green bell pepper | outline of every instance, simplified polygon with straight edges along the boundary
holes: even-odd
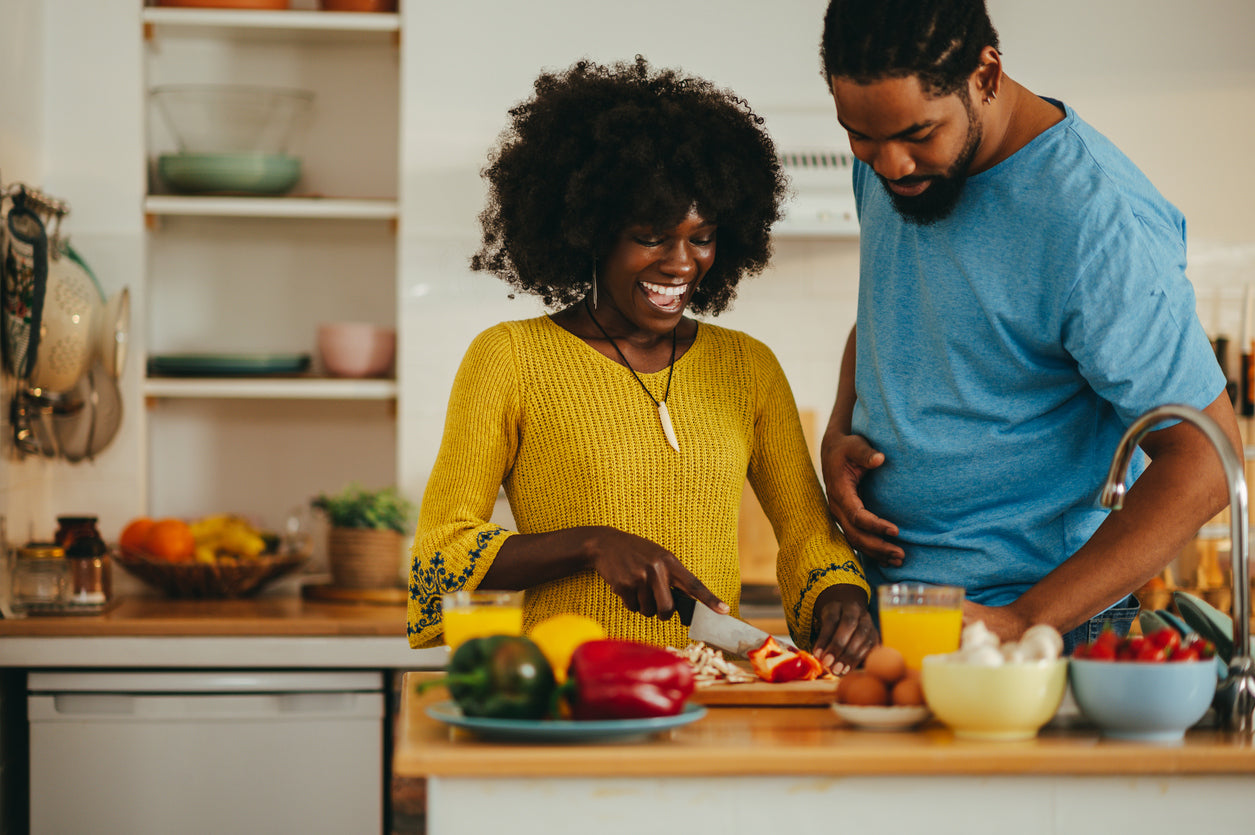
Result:
[[[555,688],[555,680],[551,666],[537,645],[525,637],[498,635],[468,640],[454,652],[446,668],[446,677],[423,684],[422,689],[440,684],[445,685],[465,716],[506,719],[542,719],[550,712]]]

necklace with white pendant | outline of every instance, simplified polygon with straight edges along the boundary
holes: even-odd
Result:
[[[625,365],[650,399],[656,404],[661,425],[668,444],[679,453],[679,444],[670,417],[666,402],[669,396],[670,387],[673,374],[677,339],[678,323],[672,334],[672,347],[668,370],[667,386],[662,399],[657,401],[635,371],[615,341],[600,324],[589,305],[587,297],[585,300],[585,306],[589,316],[598,329],[616,350]]]

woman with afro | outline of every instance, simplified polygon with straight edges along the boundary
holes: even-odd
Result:
[[[540,75],[532,98],[517,105],[484,174],[491,188],[473,269],[494,273],[518,291],[538,295],[553,314],[495,325],[474,339],[455,378],[440,450],[424,495],[412,556],[408,633],[412,647],[441,642],[440,596],[458,589],[525,589],[525,630],[554,613],[579,613],[601,622],[610,637],[684,647],[688,631],[673,615],[675,588],[716,610],[737,613],[740,587],[737,530],[741,493],[747,476],[780,541],[777,572],[791,636],[837,673],[856,665],[875,642],[862,567],[830,517],[807,449],[792,392],[772,351],[749,336],[688,317],[685,312],[714,316],[729,307],[741,277],[761,272],[770,260],[770,239],[787,187],[769,136],[747,103],[708,82],[670,70],[655,71],[639,56],[635,62],[604,66],[582,60],[563,72]],[[488,520],[503,485],[518,529],[510,532]]]

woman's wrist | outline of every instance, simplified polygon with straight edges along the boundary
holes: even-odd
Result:
[[[592,525],[575,527],[567,531],[575,536],[575,542],[572,548],[580,569],[596,571],[597,562],[606,555],[605,544],[605,536],[608,526]]]

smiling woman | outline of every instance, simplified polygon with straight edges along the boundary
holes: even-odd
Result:
[[[540,296],[548,306],[570,306],[591,291],[595,260],[604,257],[627,230],[644,242],[683,221],[692,209],[719,228],[720,262],[686,304],[693,312],[718,314],[729,306],[741,276],[761,272],[770,257],[770,227],[780,216],[785,186],[772,143],[757,115],[740,98],[704,80],[669,70],[655,71],[640,57],[634,62],[608,67],[581,60],[564,73],[541,75],[534,84],[536,96],[510,110],[512,119],[485,174],[490,189],[489,204],[481,216],[484,243],[472,261],[474,269],[492,272],[519,290]]]
[[[772,351],[747,335],[691,319],[686,312],[717,314],[727,308],[742,277],[760,272],[769,260],[771,226],[779,217],[787,186],[763,122],[739,96],[673,70],[655,71],[640,59],[608,67],[582,61],[562,73],[540,75],[533,98],[516,106],[486,171],[490,202],[481,216],[484,242],[471,263],[557,309],[550,316],[496,325],[474,339],[454,382],[441,449],[426,490],[412,556],[408,636],[416,648],[442,640],[439,599],[455,589],[525,589],[524,630],[555,613],[576,613],[598,622],[610,637],[684,647],[689,636],[674,614],[674,588],[722,612],[737,608],[740,584],[736,530],[742,489],[747,476],[781,541],[778,574],[793,639],[839,669],[856,664],[875,641],[861,566],[827,514],[789,386]],[[504,487],[518,531],[507,531],[489,521],[499,487]]]

